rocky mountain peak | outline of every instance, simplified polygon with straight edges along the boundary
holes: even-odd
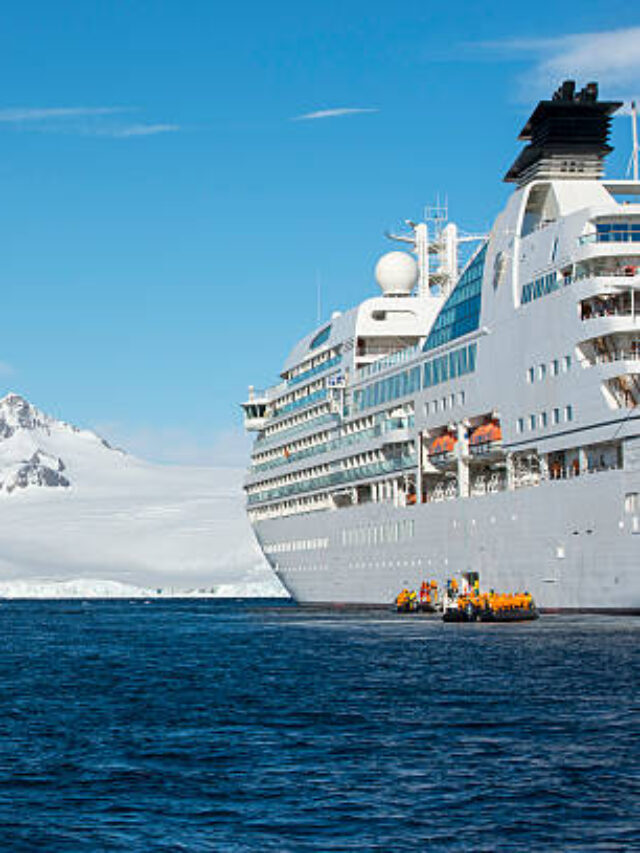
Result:
[[[46,432],[50,432],[50,426],[53,420],[31,404],[23,397],[15,393],[10,393],[0,399],[0,439],[8,439],[18,430],[29,430],[42,429]]]
[[[19,394],[10,393],[0,399],[0,492],[10,493],[17,489],[26,489],[32,487],[67,487],[71,485],[71,479],[66,472],[67,466],[61,454],[74,453],[74,448],[101,447],[112,450],[108,443],[92,432],[80,430],[69,424],[54,418],[44,413]]]

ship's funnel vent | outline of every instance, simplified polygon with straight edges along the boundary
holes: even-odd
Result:
[[[612,114],[621,106],[621,102],[598,101],[598,83],[590,82],[577,92],[575,81],[567,80],[561,84],[550,100],[540,101],[522,130],[519,138],[530,143],[522,151],[505,176],[505,181],[517,183],[521,186],[535,179],[593,179],[602,177],[605,157],[612,149],[608,142]]]

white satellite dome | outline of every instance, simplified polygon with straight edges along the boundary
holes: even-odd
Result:
[[[382,256],[378,261],[375,268],[376,279],[385,296],[410,294],[418,279],[418,265],[413,256],[405,252],[393,251]]]

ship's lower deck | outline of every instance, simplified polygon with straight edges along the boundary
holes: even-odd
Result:
[[[254,528],[272,566],[293,597],[302,604],[331,604],[389,605],[402,587],[418,588],[424,579],[436,579],[441,587],[448,578],[472,571],[479,571],[481,588],[531,592],[541,609],[640,612],[640,512],[636,495],[640,492],[640,471],[610,470],[559,481],[546,481],[537,486],[467,498],[397,507],[387,503],[375,503],[261,521]]]

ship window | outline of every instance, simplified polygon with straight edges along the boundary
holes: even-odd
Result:
[[[438,400],[434,400],[433,403],[433,412],[436,413],[438,412],[439,405]]]
[[[557,376],[559,373],[559,363],[558,359],[554,359],[552,363],[552,365],[551,372],[553,376]]]
[[[452,393],[450,396],[450,406],[453,407],[454,407],[455,403],[455,394]]]
[[[563,370],[566,372],[570,370],[571,366],[571,356],[567,354],[564,358],[563,363]]]
[[[464,372],[474,372],[475,370],[477,351],[477,344],[471,344],[468,348],[468,370]]]
[[[573,410],[571,405],[567,405],[565,408],[565,419],[568,423],[569,422],[573,420]]]
[[[467,374],[475,370],[477,351],[477,344],[473,343],[465,347],[435,358],[424,364],[423,388],[427,388]],[[420,375],[416,370],[416,384],[419,388]]]
[[[540,380],[544,380],[546,376],[546,365],[544,364],[540,364],[538,370],[538,375]]]
[[[553,422],[555,425],[559,424],[560,420],[560,409],[558,408],[554,408],[553,411]]]
[[[465,401],[465,392],[461,390],[458,394],[458,402],[460,406],[464,405]]]
[[[517,422],[517,432],[521,434],[524,430],[524,420],[523,418],[519,418]]]
[[[309,346],[310,350],[314,349],[320,346],[328,340],[331,330],[331,325],[328,325],[317,334],[312,340]]]
[[[526,304],[532,301],[555,291],[560,287],[560,281],[555,271],[539,278],[534,281],[527,283],[522,287],[521,296],[521,304]]]
[[[424,405],[424,412],[425,416],[428,416],[429,414],[430,405],[427,401]]]
[[[428,351],[478,329],[480,315],[482,282],[487,245],[486,243],[477,253],[460,276],[456,285],[442,308],[424,345],[423,350]]]
[[[548,417],[546,412],[542,412],[540,416],[540,424],[541,428],[546,428],[548,424]]]
[[[529,426],[530,430],[535,430],[536,426],[536,419],[537,421],[535,414],[531,414],[529,418]]]
[[[629,514],[634,514],[638,512],[640,505],[639,498],[639,494],[636,492],[632,492],[625,495],[625,512]]]
[[[529,383],[533,383],[535,379],[535,371],[533,367],[528,368],[527,376],[527,380]]]
[[[598,242],[636,242],[640,241],[640,223],[624,222],[620,221],[613,223],[598,223],[596,226],[596,238]]]
[[[498,251],[494,259],[493,278],[493,286],[494,290],[497,289],[503,279],[506,268],[506,259],[502,251]]]

